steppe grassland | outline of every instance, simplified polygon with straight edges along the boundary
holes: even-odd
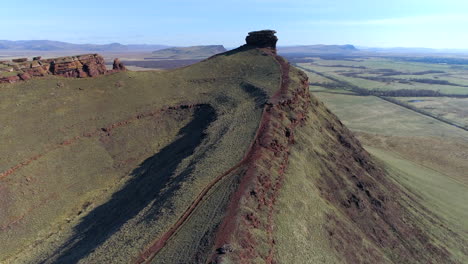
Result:
[[[247,83],[260,87],[267,94],[271,94],[278,89],[280,72],[277,65],[270,56],[262,56],[258,50],[222,55],[190,67],[164,72],[124,72],[91,79],[69,79],[52,76],[14,84],[0,85],[1,137],[0,162],[2,175],[19,164],[24,164],[2,178],[2,190],[0,198],[3,212],[1,220],[1,227],[13,227],[9,231],[0,233],[1,241],[12,241],[0,248],[0,259],[5,259],[21,251],[22,247],[35,241],[40,242],[34,251],[24,251],[17,256],[24,260],[43,256],[60,241],[65,242],[81,219],[100,205],[109,201],[116,191],[125,189],[126,184],[135,177],[132,172],[142,166],[146,166],[144,162],[185,135],[179,131],[196,117],[191,109],[145,116],[140,115],[173,106],[200,104],[210,104],[215,110],[218,118],[206,130],[207,136],[200,148],[206,150],[203,155],[195,154],[190,157],[197,166],[189,182],[182,185],[183,189],[174,196],[171,213],[164,214],[159,223],[151,226],[151,231],[140,225],[130,227],[134,231],[126,233],[126,229],[109,240],[116,241],[129,234],[146,238],[138,242],[142,245],[153,239],[180,215],[190,204],[193,199],[208,182],[232,166],[242,158],[257,128],[262,109],[256,106],[255,98],[242,87]],[[90,257],[97,261],[110,252],[123,258],[142,249],[138,246],[115,250],[96,250]],[[97,223],[107,217],[102,214],[103,219],[96,218]],[[15,240],[7,239],[15,233]],[[112,124],[121,124],[111,130]],[[189,165],[187,160],[179,166]],[[150,184],[140,188],[153,188]]]
[[[454,67],[453,65],[404,61],[395,59],[374,57],[358,57],[346,60],[313,58],[313,62],[309,63],[298,63],[298,66],[320,72],[362,88],[380,90],[411,89],[427,89],[437,91],[448,94],[468,94],[468,87],[462,87],[468,85],[467,79],[465,77],[468,71],[465,67]],[[411,81],[411,79],[422,79],[438,81],[447,81],[456,85],[441,85],[437,83],[431,84]],[[367,79],[362,77],[385,77],[384,80]],[[398,82],[405,79],[407,83]]]

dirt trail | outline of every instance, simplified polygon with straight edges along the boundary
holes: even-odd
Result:
[[[196,209],[203,199],[216,184],[236,170],[252,160],[255,146],[259,141],[260,134],[265,130],[265,126],[270,115],[267,112],[267,106],[263,110],[262,116],[260,124],[252,141],[242,160],[222,174],[217,177],[207,185],[195,199],[190,206],[179,219],[170,229],[154,242],[142,253],[138,257],[134,263],[138,264],[145,263],[149,263],[171,238],[182,226]],[[288,89],[289,79],[289,65],[280,56],[269,54],[274,57],[280,68],[281,76],[279,88],[277,92],[271,97],[269,101],[278,101],[282,93],[283,93]]]

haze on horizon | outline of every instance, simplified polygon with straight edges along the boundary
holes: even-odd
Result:
[[[227,47],[241,46],[246,32],[261,29],[276,29],[280,40],[279,45],[338,44],[348,44],[371,47],[414,47],[467,49],[468,45],[468,35],[465,30],[468,26],[468,2],[463,0],[425,0],[405,1],[401,0],[387,1],[359,0],[355,1],[339,0],[322,1],[312,0],[277,0],[221,1],[207,0],[191,1],[187,0],[165,1],[140,0],[142,1],[104,0],[96,1],[82,0],[73,4],[56,0],[42,1],[25,0],[3,2],[0,8],[0,22],[3,26],[0,32],[0,40],[54,40],[82,44],[82,43],[105,44],[115,42],[126,44],[161,44],[179,46],[206,44],[222,44]]]

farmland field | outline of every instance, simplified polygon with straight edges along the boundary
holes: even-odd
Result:
[[[323,82],[324,77],[329,77],[329,79],[341,81],[364,89],[371,90],[391,91],[404,89],[407,90],[429,90],[438,92],[444,95],[468,95],[468,81],[466,77],[468,73],[466,66],[462,65],[454,65],[435,63],[411,62],[396,58],[390,58],[372,57],[370,58],[357,58],[342,60],[318,58],[310,58],[310,62],[305,62],[297,63],[298,66],[315,74],[319,73],[323,77],[314,82]]]

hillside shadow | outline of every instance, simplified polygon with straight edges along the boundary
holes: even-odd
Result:
[[[114,234],[129,220],[133,218],[153,201],[155,201],[145,219],[154,218],[162,205],[180,188],[180,183],[192,172],[192,166],[188,166],[179,174],[173,174],[184,158],[191,156],[206,136],[205,130],[216,118],[215,109],[208,105],[199,105],[195,110],[193,120],[179,131],[179,138],[156,154],[146,160],[131,173],[132,177],[122,189],[113,194],[109,201],[95,208],[87,215],[82,220],[74,229],[74,236],[56,250],[54,263],[75,263],[87,256]]]
[[[249,82],[243,82],[241,85],[242,90],[249,94],[254,100],[256,109],[257,108],[263,108],[265,104],[268,100],[268,94],[262,89]]]

